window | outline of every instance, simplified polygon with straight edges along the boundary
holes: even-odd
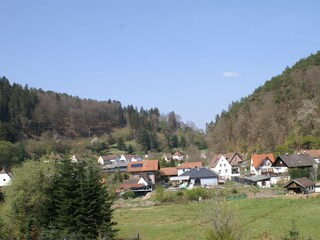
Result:
[[[224,164],[224,167],[226,167],[226,164]]]
[[[228,169],[225,169],[225,173],[228,173]]]
[[[219,175],[221,172],[221,170],[219,170]]]
[[[220,167],[222,167],[222,164],[220,164]]]

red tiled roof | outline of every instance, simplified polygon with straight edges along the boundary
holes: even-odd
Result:
[[[301,150],[300,153],[303,154],[308,154],[312,157],[315,158],[319,158],[320,156],[320,150]]]
[[[183,156],[180,152],[176,152],[173,156]]]
[[[251,158],[253,162],[253,166],[256,168],[260,166],[263,161],[267,158],[268,158],[273,164],[275,160],[273,154],[271,153],[267,154],[252,154]]]
[[[198,168],[202,167],[202,162],[184,162],[186,163],[182,163],[179,167],[178,165],[177,169],[184,169],[191,168],[189,169],[194,168]]]
[[[219,161],[222,156],[222,154],[215,154],[212,159],[209,165],[209,168],[215,168]]]
[[[129,162],[127,168],[127,172],[132,172],[130,173],[137,172],[143,172],[156,171],[159,169],[159,165],[158,160],[145,160],[143,161],[133,162]]]
[[[167,168],[161,168],[160,171],[163,175],[168,176],[174,176],[178,175],[177,168],[175,167],[169,167]]]

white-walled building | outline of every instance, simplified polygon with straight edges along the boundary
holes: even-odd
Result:
[[[223,154],[215,154],[209,165],[209,167],[210,169],[218,174],[219,174],[220,179],[227,180],[231,180],[232,172],[232,167]]]
[[[9,173],[4,169],[6,168],[3,168],[0,173],[0,187],[6,186],[10,184],[12,178],[10,173]]]

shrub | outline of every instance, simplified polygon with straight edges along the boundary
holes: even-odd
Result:
[[[126,192],[121,196],[125,199],[134,198],[136,197],[134,192],[132,190],[130,190]]]

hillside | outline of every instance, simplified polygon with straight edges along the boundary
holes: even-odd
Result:
[[[139,109],[131,105],[124,106],[118,101],[113,100],[101,101],[89,99],[83,99],[65,94],[25,87],[15,83],[11,84],[6,77],[1,77],[0,83],[0,164],[9,166],[24,160],[29,156],[36,159],[46,154],[54,153],[71,154],[69,153],[106,154],[111,153],[114,148],[118,151],[129,152],[146,152],[150,150],[156,151],[172,152],[179,148],[184,151],[187,147],[206,148],[205,134],[181,122],[178,115],[173,111],[167,114],[160,114],[159,108]]]
[[[219,115],[208,126],[208,136],[209,146],[218,151],[228,151],[255,152],[264,151],[291,152],[303,148],[319,148],[320,146],[320,81],[320,52],[319,52],[299,61],[291,67],[288,67],[279,75],[266,82],[263,86],[258,87],[251,95],[231,104],[226,112],[225,110]]]

